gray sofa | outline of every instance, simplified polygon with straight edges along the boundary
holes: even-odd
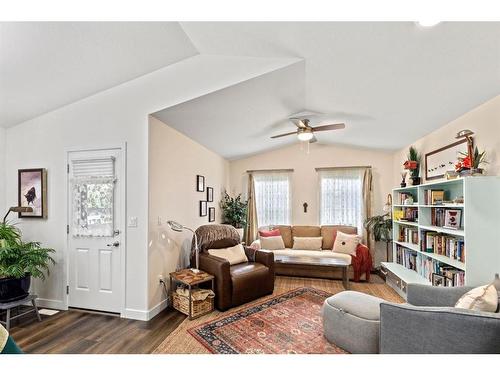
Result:
[[[407,290],[407,304],[380,303],[380,353],[440,353],[461,354],[500,353],[500,313],[490,313],[454,308],[455,304],[462,295],[472,288],[466,287],[435,287],[416,284],[409,284]]]
[[[370,295],[352,291],[345,291],[328,298],[325,302],[322,309],[324,333],[327,340],[352,353],[414,354],[441,353],[457,354],[500,353],[500,313],[487,313],[455,308],[453,307],[461,296],[472,288],[464,287],[435,287],[416,284],[407,284],[407,304],[390,303]]]

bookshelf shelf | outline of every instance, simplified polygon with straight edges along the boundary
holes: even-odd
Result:
[[[393,276],[389,284],[405,297],[407,283],[431,284],[431,273],[443,273],[454,279],[455,285],[475,286],[489,283],[496,273],[500,273],[500,229],[500,176],[481,176],[455,179],[455,180],[431,182],[420,185],[393,189],[394,200],[393,212],[404,213],[405,217],[417,218],[417,222],[394,220],[393,231],[393,262],[384,262],[381,266]],[[461,210],[461,229],[452,229],[434,225],[443,223],[455,212],[447,213],[446,209]],[[414,229],[419,232],[413,234],[418,240],[418,244],[396,240],[412,241],[407,237]],[[440,204],[440,200],[451,201],[457,198],[463,198],[464,203],[452,204]],[[465,255],[465,262],[439,253],[452,253],[461,258]],[[413,198],[414,203],[409,205],[402,204],[405,198]],[[433,247],[435,252],[422,251],[423,240],[426,248]],[[437,204],[426,204],[436,200]],[[416,214],[414,209],[418,210],[418,219]]]

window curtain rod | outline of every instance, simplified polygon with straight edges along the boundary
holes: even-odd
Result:
[[[334,167],[327,167],[315,168],[315,169],[317,172],[322,171],[334,170],[343,169],[366,169],[371,168],[373,167],[368,165],[366,166],[352,166]]]
[[[262,170],[247,170],[246,173],[251,173],[268,172],[294,172],[294,169],[264,169]]]

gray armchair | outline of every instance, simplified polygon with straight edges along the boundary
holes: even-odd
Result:
[[[489,313],[472,311],[453,307],[460,297],[471,288],[465,287],[435,287],[416,284],[408,284],[407,289],[407,303],[402,305],[387,303],[380,304],[380,353],[408,354],[415,353],[423,354],[430,353],[470,354],[487,353],[500,353],[500,313]]]

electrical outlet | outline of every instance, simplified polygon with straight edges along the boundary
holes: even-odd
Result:
[[[161,216],[158,216],[157,225],[160,226],[162,225],[162,220]]]

